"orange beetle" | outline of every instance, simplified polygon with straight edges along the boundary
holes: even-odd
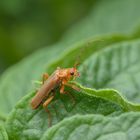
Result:
[[[79,87],[78,89],[77,87],[73,85],[68,83],[69,80],[74,79],[80,75],[77,69],[75,68],[77,67],[72,67],[74,68],[64,68],[66,69],[57,68],[57,70],[55,70],[49,77],[48,74],[44,74],[43,77],[43,84],[36,94],[33,98],[31,102],[31,105],[32,109],[37,109],[41,103],[43,103],[43,107],[45,107],[46,108],[53,99],[55,95],[56,94],[52,92],[58,87],[60,88],[60,92],[61,94],[65,94],[66,92],[64,90],[65,85],[72,87],[74,89],[79,91]],[[43,100],[46,99],[46,101]]]

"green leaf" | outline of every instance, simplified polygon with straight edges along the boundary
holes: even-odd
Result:
[[[20,98],[33,88],[33,80],[40,79],[42,74],[44,73],[47,66],[50,62],[56,58],[55,56],[63,50],[62,47],[59,47],[59,49],[57,49],[54,47],[50,48],[46,48],[38,52],[23,60],[19,63],[7,70],[2,76],[0,82],[0,112],[2,112],[4,116],[6,116]]]
[[[0,83],[0,111],[4,113],[2,114],[5,116],[9,113],[18,100],[22,97],[29,91],[34,88],[33,87],[32,81],[35,80],[40,79],[42,74],[46,71],[46,68],[50,73],[55,70],[57,66],[65,66],[65,67],[69,66],[73,66],[76,58],[77,54],[83,47],[88,46],[87,48],[88,52],[84,57],[83,55],[83,60],[87,58],[90,54],[95,52],[103,48],[109,44],[110,44],[127,39],[129,39],[129,38],[122,36],[114,36],[112,37],[107,37],[101,38],[101,40],[103,39],[104,40],[100,42],[100,39],[94,40],[95,39],[82,43],[78,43],[77,45],[71,46],[74,48],[69,48],[63,53],[61,58],[58,54],[60,53],[61,55],[64,45],[61,46],[57,45],[58,49],[57,50],[55,46],[51,48],[46,48],[34,54],[22,61],[18,64],[6,71],[1,78]]]
[[[138,0],[134,0],[133,2],[130,0],[118,0],[116,1],[108,0],[107,4],[106,2],[102,0],[97,2],[97,5],[94,5],[93,10],[82,22],[80,22],[68,31],[69,32],[64,35],[65,36],[60,42],[55,45],[48,48],[43,49],[27,58],[8,70],[7,70],[1,78],[0,83],[0,111],[5,115],[7,115],[11,110],[17,101],[22,97],[29,91],[32,89],[31,82],[33,80],[39,79],[44,71],[48,70],[47,67],[53,60],[56,60],[60,58],[58,56],[67,54],[70,51],[69,48],[75,48],[77,47],[83,42],[88,45],[88,41],[91,37],[93,41],[94,40],[96,35],[118,33],[129,33],[134,30],[133,29],[139,25],[139,5],[140,1]],[[106,41],[103,40],[107,46],[107,41]],[[72,56],[75,58],[78,55],[76,53],[76,56]],[[64,53],[63,52],[65,47],[65,49],[67,48]],[[114,40],[115,43],[119,40]],[[70,59],[67,56],[66,60]],[[109,12],[112,10],[113,8],[113,12]],[[104,46],[104,42],[102,46],[103,48]],[[72,67],[73,65],[74,61],[71,65]],[[53,70],[56,69],[55,67]],[[12,96],[15,95],[16,93],[16,96]],[[119,6],[119,11],[118,9]],[[110,18],[105,18],[108,17]],[[102,37],[101,40],[103,39]]]
[[[89,140],[134,140],[138,140],[140,136],[140,113],[127,113],[117,117],[106,117],[99,115],[77,115],[70,118],[66,119],[54,126],[44,134],[44,136],[40,139],[43,140],[75,140],[79,139],[84,140],[88,139]]]
[[[51,115],[51,119],[52,125],[53,125],[59,122],[65,118],[68,117],[72,116],[76,114],[91,114],[96,113],[94,114],[112,115],[112,113],[117,112],[124,112],[125,110],[121,105],[111,101],[108,96],[108,101],[102,98],[97,94],[102,94],[105,92],[109,94],[112,94],[113,90],[109,90],[103,91],[104,90],[98,91],[90,90],[83,87],[80,88],[83,88],[81,92],[76,91],[69,88],[68,87],[66,91],[70,93],[66,95],[60,95],[58,91],[55,97],[55,98],[48,107],[50,114],[45,111],[45,109],[40,108],[36,110],[32,110],[29,104],[31,100],[35,93],[30,94],[24,97],[16,106],[12,112],[8,117],[8,119],[6,122],[6,126],[9,138],[12,139],[17,139],[15,140],[21,139],[21,138],[30,140],[34,139],[35,140],[40,139],[43,133],[47,130],[48,130],[48,123],[50,122],[49,115]],[[94,95],[96,94],[97,96]]]
[[[1,77],[0,86],[0,112],[3,112],[3,116],[7,116],[7,115],[15,105],[13,110],[9,115],[6,121],[6,129],[10,139],[32,139],[41,139],[42,135],[48,130],[49,117],[49,113],[47,113],[41,107],[37,110],[31,110],[29,103],[35,93],[30,94],[21,99],[19,103],[15,106],[17,101],[32,89],[31,81],[36,80],[41,78],[41,74],[45,71],[49,71],[50,73],[55,70],[57,66],[66,67],[73,67],[77,56],[79,55],[82,48],[86,48],[85,52],[81,57],[81,62],[85,61],[85,63],[81,65],[81,77],[80,81],[83,85],[99,89],[102,88],[116,88],[132,101],[140,100],[139,98],[132,98],[131,96],[138,96],[139,86],[139,57],[138,53],[140,52],[139,41],[129,42],[128,40],[138,39],[140,35],[138,31],[137,36],[129,34],[140,24],[139,11],[139,7],[140,1],[138,0],[130,1],[132,0],[120,0],[116,1],[108,0],[109,1],[99,0],[90,15],[80,23],[69,31],[60,42],[50,48],[46,48],[30,56],[10,69]],[[60,95],[57,91],[55,98],[49,106],[50,113],[52,121],[53,126],[67,117],[70,117],[76,114],[80,114],[84,115],[89,114],[100,114],[114,116],[119,112],[132,111],[139,111],[140,106],[129,102],[118,92],[112,89],[93,90],[81,86],[82,90],[78,92],[68,88],[67,90],[74,96],[74,100],[71,96],[65,95]],[[112,36],[115,33],[119,33],[130,35],[128,36]],[[101,37],[101,35],[106,35],[110,34],[112,35]],[[128,41],[123,43],[122,41]],[[117,75],[119,71],[120,75]],[[99,36],[99,38],[95,37]]]
[[[109,34],[109,35],[113,33],[118,34],[130,34],[135,31],[137,32],[140,25],[140,19],[139,15],[140,9],[139,10],[140,1],[138,0],[113,0],[98,0],[93,7],[93,8],[87,17],[85,18],[76,25],[71,28],[64,36],[63,40],[66,42],[81,40],[86,40],[86,39],[98,36],[105,35]]]
[[[79,82],[83,84],[85,86],[98,89],[105,88],[112,88],[117,90],[121,92],[126,97],[131,101],[136,102],[140,102],[140,90],[139,92],[140,86],[140,70],[139,72],[140,66],[140,54],[139,56],[140,48],[140,41],[138,40],[139,41],[125,42],[119,43],[103,49],[99,51],[95,54],[90,57],[82,64],[80,69],[81,77],[80,79],[79,77]]]
[[[112,89],[103,89],[97,90],[89,88],[84,87],[77,83],[75,83],[76,85],[80,87],[81,91],[82,92],[86,93],[86,94],[94,96],[100,98],[107,100],[116,104],[119,106],[121,106],[121,108],[125,111],[140,111],[140,104],[134,104],[130,102],[121,95],[122,94],[117,91]]]
[[[111,44],[116,44],[114,43],[122,42],[128,40],[132,40],[136,38],[134,38],[129,36],[115,35],[110,35],[112,36],[107,36],[99,38],[94,38],[80,43],[75,45],[75,46],[68,51],[64,53],[61,57],[48,65],[48,70],[50,73],[54,71],[58,66],[63,68],[64,67],[73,67],[75,63],[79,61],[80,63],[86,59],[91,55],[107,47],[110,47]],[[83,52],[87,51],[86,52],[86,53]]]
[[[8,140],[8,136],[6,131],[3,125],[0,124],[0,140]]]

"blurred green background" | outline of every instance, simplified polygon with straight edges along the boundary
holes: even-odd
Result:
[[[0,56],[0,74],[8,67],[13,64],[17,62],[27,55],[28,55],[33,52],[37,49],[54,43],[58,41],[66,30],[75,23],[86,16],[86,15],[90,10],[93,6],[95,2],[95,0],[66,0],[68,1],[62,0],[7,0],[0,0]]]

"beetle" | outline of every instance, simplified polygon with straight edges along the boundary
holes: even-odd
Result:
[[[54,91],[56,88],[60,88],[60,94],[65,94],[68,92],[64,91],[65,85],[66,85],[78,91],[80,90],[79,88],[72,84],[69,84],[68,81],[72,80],[70,79],[75,79],[75,78],[80,76],[80,75],[76,67],[77,66],[70,68],[64,68],[62,69],[58,67],[50,76],[48,74],[44,74],[43,77],[43,84],[39,90],[37,91],[36,95],[32,98],[31,103],[32,110],[33,109],[37,109],[40,105],[41,104],[43,103],[43,107],[46,108],[50,104],[53,99],[55,95]],[[43,100],[46,99],[45,101]]]

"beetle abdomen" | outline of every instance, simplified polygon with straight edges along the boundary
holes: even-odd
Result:
[[[50,95],[49,94],[57,85],[58,87],[58,85],[60,82],[59,78],[57,77],[56,72],[52,74],[45,82],[33,98],[31,102],[31,105],[32,109],[37,109],[39,105],[40,105],[44,98],[45,98]]]

